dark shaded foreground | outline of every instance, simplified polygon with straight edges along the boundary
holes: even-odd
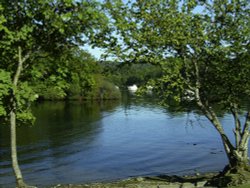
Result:
[[[176,176],[165,176],[165,175],[153,177],[143,177],[131,178],[114,182],[106,183],[94,183],[90,184],[74,185],[70,184],[66,185],[57,185],[52,187],[55,188],[123,188],[176,188],[201,188],[205,187],[209,188],[224,187],[224,186],[215,185],[211,183],[213,179],[219,176],[219,174],[209,173],[202,175],[198,174],[194,176],[182,176],[184,177]],[[250,181],[244,183],[244,185],[236,187],[239,188],[250,188]]]

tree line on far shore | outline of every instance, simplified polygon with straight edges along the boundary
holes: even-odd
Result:
[[[122,91],[127,89],[127,86],[135,84],[138,86],[142,86],[149,80],[160,76],[162,71],[161,71],[160,67],[154,66],[148,63],[144,64],[127,64],[122,62],[118,63],[113,61],[99,61],[93,57],[90,53],[79,48],[76,47],[66,51],[60,56],[44,56],[44,58],[38,59],[38,65],[31,67],[31,71],[27,74],[27,79],[34,93],[38,98],[38,100],[107,100],[120,99]]]

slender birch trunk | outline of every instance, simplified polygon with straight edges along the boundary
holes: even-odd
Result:
[[[17,150],[16,130],[16,117],[17,109],[16,96],[18,81],[21,74],[21,72],[23,68],[23,64],[29,56],[29,54],[27,54],[23,59],[22,56],[22,50],[20,46],[18,48],[18,66],[15,74],[13,80],[13,86],[12,95],[10,103],[11,103],[10,120],[10,126],[11,138],[10,136],[11,144],[11,153],[12,165],[16,180],[17,187],[20,188],[24,188],[28,187],[25,183],[18,163]]]
[[[21,171],[18,163],[17,154],[16,134],[16,110],[14,109],[12,109],[10,113],[10,120],[11,138],[11,149],[12,167],[15,175],[17,187],[24,188],[22,187],[26,187],[25,183],[24,183]],[[11,108],[15,108],[16,104],[14,101]]]

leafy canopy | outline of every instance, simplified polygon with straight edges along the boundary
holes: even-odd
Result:
[[[46,59],[46,57],[51,64],[56,63],[49,60],[59,58],[65,52],[73,47],[89,43],[93,43],[97,44],[107,39],[105,34],[109,32],[107,18],[101,9],[100,3],[94,1],[80,0],[82,1],[66,0],[15,0],[11,1],[1,1],[0,6],[0,75],[0,89],[0,117],[8,115],[11,109],[13,94],[17,105],[17,116],[26,119],[32,120],[29,110],[30,103],[35,100],[36,96],[31,87],[31,81],[34,81],[38,77],[43,76],[44,72],[38,69],[47,61],[40,61],[41,58]],[[64,64],[58,64],[58,71],[63,75]],[[54,82],[60,86],[62,86],[58,77],[54,77]],[[20,70],[20,74],[15,81],[14,78]]]
[[[111,45],[108,51],[118,57],[121,61],[137,63],[144,62],[160,65],[165,73],[158,79],[151,80],[150,85],[154,85],[155,90],[165,99],[170,97],[180,101],[184,94],[187,90],[193,93],[198,89],[199,91],[199,97],[206,105],[223,104],[223,106],[229,106],[233,103],[239,104],[239,101],[249,96],[250,81],[248,77],[250,73],[249,51],[250,37],[250,10],[249,1],[245,0],[241,1],[236,0],[226,1],[228,0],[202,1],[190,0],[186,1],[168,0],[170,1],[157,0],[143,1],[139,0],[135,1],[128,1],[126,4],[118,0],[106,0],[106,7],[112,18],[112,24],[116,31],[116,37],[119,45],[112,47]]]

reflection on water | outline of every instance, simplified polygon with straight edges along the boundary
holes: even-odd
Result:
[[[131,176],[140,176],[166,174],[182,174],[193,173],[197,171],[202,172],[221,170],[227,162],[219,136],[211,126],[205,126],[209,124],[205,118],[192,111],[174,113],[174,110],[160,108],[152,99],[148,100],[130,97],[131,98],[124,98],[122,102],[116,101],[94,102],[46,102],[36,104],[33,108],[34,113],[37,118],[36,125],[32,127],[19,127],[18,132],[19,158],[22,170],[26,181],[31,184],[45,186],[60,183],[80,183],[98,181],[106,181],[130,177]],[[9,139],[9,132],[7,127],[0,127],[0,187],[12,187],[14,183],[10,160]],[[230,125],[232,119],[230,116],[224,116],[222,120],[224,124]],[[230,126],[227,130],[232,130]]]

